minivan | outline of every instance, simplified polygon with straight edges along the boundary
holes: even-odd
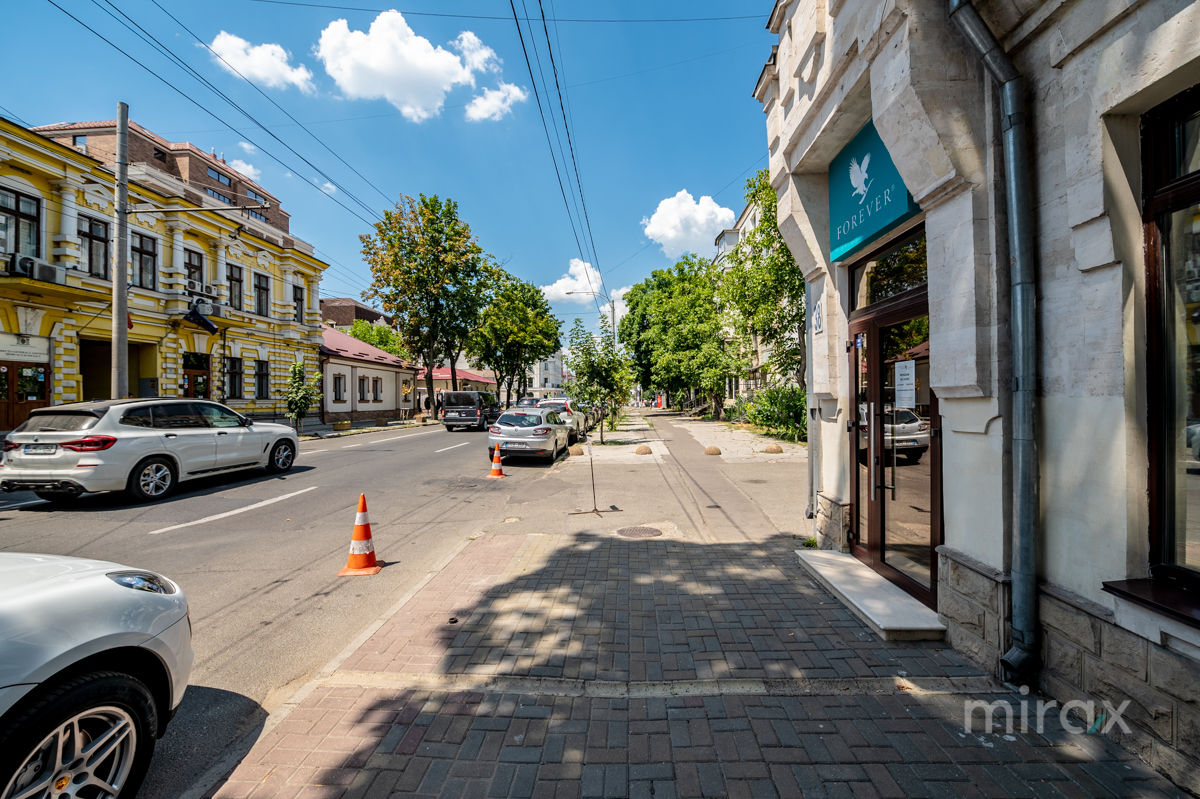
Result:
[[[460,427],[482,431],[497,420],[503,411],[497,397],[489,392],[473,391],[448,391],[443,393],[443,422],[448,432]]]

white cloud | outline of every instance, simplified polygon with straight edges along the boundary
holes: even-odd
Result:
[[[539,288],[550,302],[564,301],[585,304],[593,304],[593,296],[589,293],[601,290],[602,283],[599,271],[589,263],[576,258],[570,258],[568,272],[553,283]]]
[[[487,120],[498,121],[510,112],[513,104],[527,100],[528,96],[527,91],[513,84],[501,82],[498,89],[485,89],[483,93],[473,98],[466,108],[466,119],[473,122]]]
[[[216,60],[221,67],[232,73],[236,71],[249,80],[272,88],[281,89],[294,86],[306,94],[315,92],[311,71],[302,64],[291,67],[289,54],[281,45],[270,43],[255,45],[233,34],[221,31],[209,46],[219,56]]]
[[[253,181],[258,182],[261,176],[261,170],[249,163],[240,159],[233,159],[228,162],[228,165]]]
[[[463,31],[451,44],[459,52],[463,61],[468,69],[474,72],[499,72],[501,62],[493,49],[483,44],[476,34],[470,31]]]
[[[420,122],[440,114],[446,94],[457,85],[475,86],[475,72],[498,70],[500,62],[493,50],[482,43],[476,35],[468,31],[462,33],[449,45],[462,55],[442,47],[415,33],[400,12],[390,9],[379,14],[366,31],[352,31],[345,19],[334,20],[322,31],[316,51],[326,70],[346,96],[353,99],[385,99],[411,121]]]
[[[328,181],[318,182],[315,178],[311,180],[320,190],[329,195],[336,193],[337,187]]]
[[[731,226],[736,218],[732,210],[718,205],[711,196],[703,195],[697,203],[690,193],[683,189],[673,196],[662,200],[651,217],[642,219],[642,225],[646,236],[659,244],[665,256],[675,258],[687,252],[706,253],[713,249],[714,241],[719,232]]]
[[[248,142],[244,141],[239,141],[238,145],[246,154],[251,155],[255,154],[257,150],[256,146]]]
[[[624,286],[611,292],[611,296],[615,302],[615,320],[617,327],[628,312],[628,307],[623,298],[626,293],[633,287],[631,286]]]

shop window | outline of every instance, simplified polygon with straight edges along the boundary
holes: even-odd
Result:
[[[926,239],[923,233],[887,249],[875,256],[867,259],[854,268],[852,279],[852,311],[901,295],[910,290],[925,286],[927,281]]]
[[[1143,212],[1147,260],[1147,389],[1150,462],[1150,579],[1105,583],[1105,589],[1200,627],[1200,532],[1200,343],[1200,249],[1200,87],[1196,87],[1159,106],[1142,118]]]

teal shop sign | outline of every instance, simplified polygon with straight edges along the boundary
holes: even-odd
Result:
[[[838,261],[868,244],[917,213],[919,209],[903,182],[888,152],[872,122],[868,122],[834,159],[830,166],[829,179],[830,240],[831,260]]]

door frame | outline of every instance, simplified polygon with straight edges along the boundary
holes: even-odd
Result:
[[[880,328],[928,315],[928,287],[922,286],[853,312],[849,315],[847,353],[850,406],[848,446],[850,471],[851,525],[849,538],[851,552],[883,577],[935,610],[937,605],[938,561],[936,549],[944,540],[942,501],[942,434],[936,394],[930,389],[930,444],[927,456],[930,460],[930,587],[926,587],[884,560],[884,534],[886,522],[886,501],[868,497],[867,529],[863,530],[860,504],[859,425],[856,334],[865,334],[868,340],[867,369],[873,378],[870,383],[872,393],[880,392],[883,366],[878,342]],[[883,453],[883,427],[878,425],[870,429],[877,440],[867,451]],[[869,472],[874,480],[875,464],[868,462]],[[865,544],[860,538],[865,534]]]

